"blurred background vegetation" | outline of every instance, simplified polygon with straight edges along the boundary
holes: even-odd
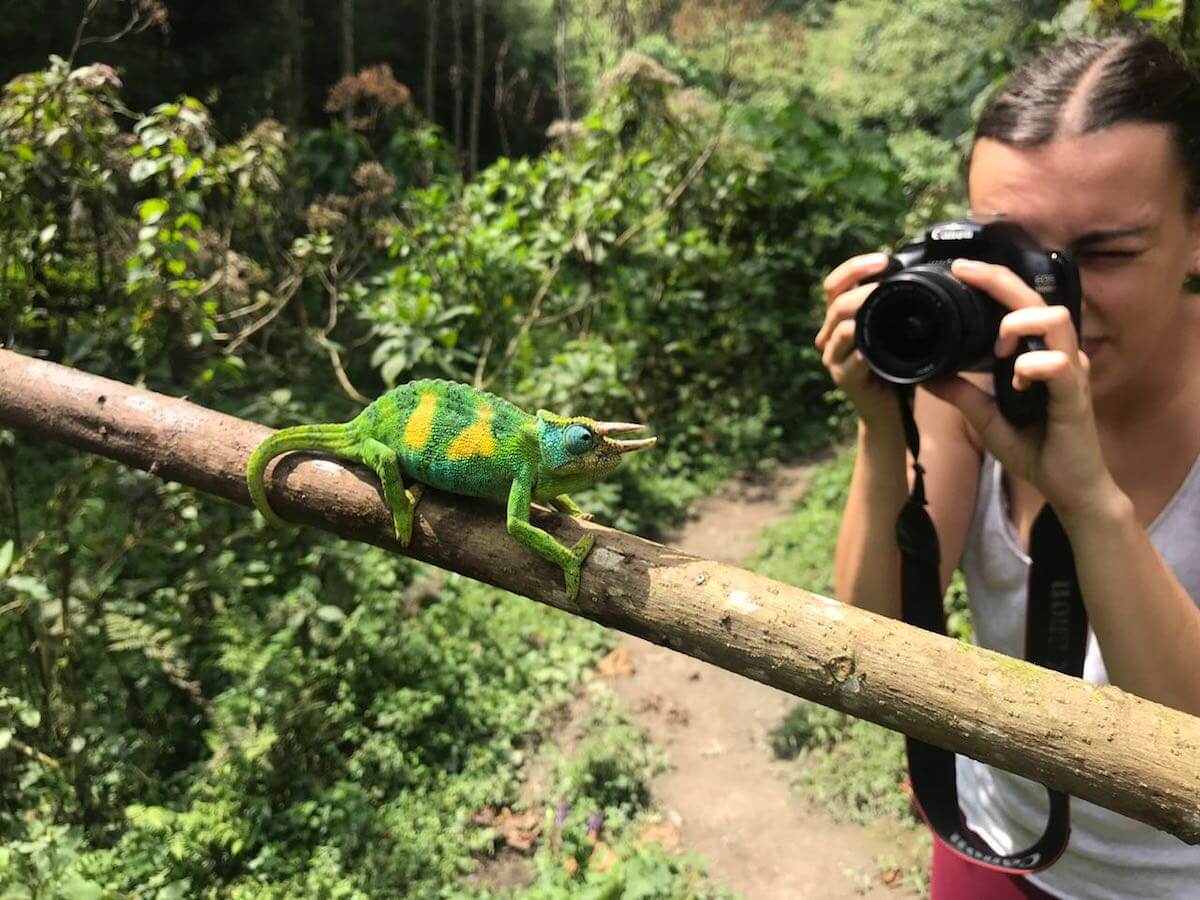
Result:
[[[842,441],[850,411],[828,384],[811,341],[823,313],[820,279],[844,257],[890,245],[925,222],[963,211],[960,151],[984,99],[1037,46],[1070,35],[1149,27],[1193,51],[1196,5],[1175,0],[341,0],[337,1],[34,0],[5,11],[0,30],[0,341],[5,347],[192,400],[270,425],[345,420],[390,385],[430,375],[470,381],[528,406],[647,422],[661,443],[583,501],[607,523],[655,537],[730,473],[766,468]],[[16,432],[0,433],[0,898],[494,896],[469,876],[480,859],[538,829],[532,897],[715,897],[696,860],[671,856],[636,838],[652,811],[646,784],[660,762],[614,706],[601,701],[578,753],[553,765],[536,799],[518,799],[529,760],[612,637],[591,624],[385,553],[311,531],[274,531],[246,510]],[[795,520],[767,534],[758,564],[771,574],[828,593],[828,558],[848,465],[844,454],[826,469]],[[846,718],[805,707],[776,736],[780,755],[828,749],[853,731]],[[899,795],[896,742],[868,754],[883,768],[883,791]],[[497,811],[507,806],[530,816],[520,827]],[[601,840],[622,864],[596,863]]]

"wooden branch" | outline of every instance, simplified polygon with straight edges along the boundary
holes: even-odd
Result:
[[[560,571],[513,542],[505,530],[503,511],[495,506],[429,491],[420,504],[409,555],[641,637],[792,693],[1020,774],[1167,831],[1192,844],[1200,844],[1200,719],[1107,686],[1097,686],[907,625],[763,577],[603,527],[535,509],[534,520],[570,546],[584,531],[596,535],[596,546],[585,563],[579,598],[566,601]],[[113,459],[240,504],[250,505],[244,479],[246,459],[269,429],[173,398],[0,350],[0,423]],[[374,474],[303,454],[289,454],[268,471],[268,493],[276,511],[288,518],[399,552]]]

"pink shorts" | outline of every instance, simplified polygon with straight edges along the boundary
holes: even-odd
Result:
[[[930,885],[930,900],[1027,900],[1031,898],[1054,898],[1054,896],[1038,888],[1021,875],[1011,874],[973,863],[961,857],[946,847],[944,843],[935,837],[932,859]]]

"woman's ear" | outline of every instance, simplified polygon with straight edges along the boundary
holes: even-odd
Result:
[[[1190,215],[1189,236],[1189,257],[1188,268],[1184,283],[1185,290],[1194,293],[1200,293],[1200,206]]]
[[[1188,230],[1188,280],[1191,281],[1200,276],[1200,206],[1197,206],[1190,216],[1190,226]]]

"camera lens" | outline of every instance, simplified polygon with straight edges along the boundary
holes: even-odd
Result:
[[[995,304],[948,273],[948,264],[926,263],[883,278],[858,310],[855,339],[857,347],[870,367],[885,380],[899,384],[913,384],[948,375],[972,365],[979,358],[989,358],[996,327],[988,310]]]
[[[941,342],[943,327],[936,315],[936,309],[925,294],[916,290],[896,291],[879,313],[880,342],[882,351],[909,365],[920,367],[936,354]]]

